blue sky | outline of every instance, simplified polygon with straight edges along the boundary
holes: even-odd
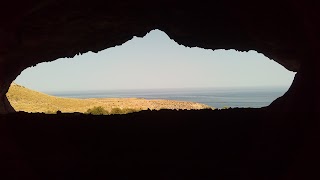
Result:
[[[29,68],[23,71],[17,78],[15,82],[26,87],[43,92],[66,91],[105,90],[131,89],[184,88],[221,87],[259,87],[263,86],[284,87],[289,87],[294,77],[294,73],[287,70],[285,68],[261,54],[255,51],[241,52],[234,50],[207,50],[195,47],[191,48],[179,45],[168,37],[164,32],[157,30],[153,30],[144,37],[140,38],[135,37],[122,45],[111,48],[95,53],[89,52],[82,55],[78,55],[73,58],[62,58],[52,62],[46,63],[41,63],[34,67]]]

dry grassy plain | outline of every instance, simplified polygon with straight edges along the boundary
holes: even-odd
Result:
[[[40,92],[34,91],[22,86],[13,83],[8,91],[7,96],[11,104],[15,109],[16,111],[35,112],[55,112],[59,110],[63,112],[80,112],[84,113],[90,108],[101,106],[106,110],[109,111],[114,108],[126,109],[127,108],[138,110],[151,109],[157,109],[155,110],[164,109],[199,109],[212,108],[206,105],[198,103],[182,101],[166,100],[158,99],[160,100],[149,100],[141,98],[93,98],[87,99],[65,98],[57,97],[48,95]]]

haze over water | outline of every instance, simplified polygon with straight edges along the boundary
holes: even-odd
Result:
[[[286,89],[285,87],[261,87],[259,88],[197,88],[175,89],[166,89],[124,90],[117,90],[95,91],[61,92],[49,92],[49,94],[62,97],[81,98],[128,98],[132,97],[150,99],[165,99],[172,100],[189,101],[201,103],[217,108],[230,107],[249,107],[256,108],[263,107],[268,105],[274,100],[285,93]]]

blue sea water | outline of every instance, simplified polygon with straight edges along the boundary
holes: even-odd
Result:
[[[255,108],[267,106],[274,100],[278,97],[282,96],[288,89],[284,87],[262,87],[258,88],[197,88],[175,89],[155,89],[133,90],[115,90],[93,91],[85,91],[63,92],[52,92],[48,94],[62,97],[81,98],[123,98],[132,97],[150,99],[163,99],[174,100],[189,101],[201,103],[217,108],[230,107],[251,107]]]

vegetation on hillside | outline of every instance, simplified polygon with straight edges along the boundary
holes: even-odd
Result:
[[[16,84],[12,84],[7,94],[7,96],[11,104],[17,111],[34,112],[44,112],[50,114],[54,114],[58,111],[65,112],[78,112],[92,114],[124,114],[149,109],[153,109],[157,110],[162,109],[201,109],[212,108],[208,106],[203,104],[191,102],[169,100],[165,100],[161,99],[157,100],[149,100],[141,98],[93,98],[87,99],[65,98],[57,97],[49,95],[39,92],[31,90],[22,86]]]
[[[94,107],[87,110],[86,113],[87,114],[98,115],[102,115],[119,114],[127,114],[129,113],[141,111],[141,109],[123,108],[125,109],[117,108],[112,108],[110,112],[104,109],[103,107],[99,106],[98,107]]]

